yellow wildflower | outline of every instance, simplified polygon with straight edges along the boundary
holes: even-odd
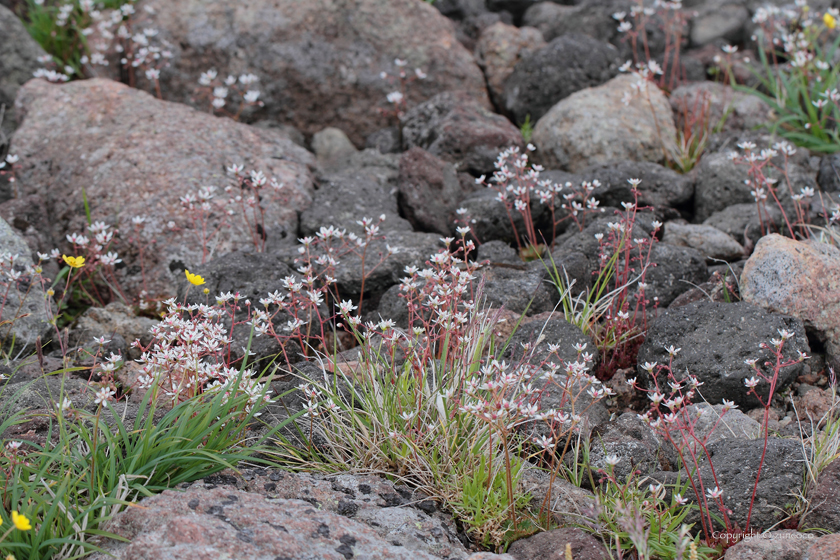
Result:
[[[192,285],[199,286],[205,284],[205,280],[199,275],[193,274],[186,270],[185,269],[185,274],[187,279]]]
[[[24,515],[20,514],[16,511],[12,511],[11,516],[12,516],[12,520],[16,528],[22,531],[30,530],[32,527],[29,519]]]
[[[62,258],[67,265],[73,268],[80,268],[84,266],[85,260],[83,256],[74,257],[70,256],[62,255]]]
[[[823,17],[823,21],[826,26],[830,29],[834,29],[836,27],[837,23],[837,22],[834,16],[833,16],[829,13],[825,13]]]
[[[14,555],[10,553],[5,558],[5,560],[16,560],[15,556]]]

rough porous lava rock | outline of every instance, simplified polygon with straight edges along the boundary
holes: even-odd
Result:
[[[5,114],[1,124],[0,133],[0,147],[4,144],[4,134],[9,136],[15,127],[15,121],[13,113],[13,105],[19,88],[33,76],[33,72],[41,66],[37,59],[45,54],[44,50],[38,44],[29,34],[18,17],[6,7],[0,5],[0,106],[5,106]]]
[[[204,479],[205,484],[223,484],[243,491],[260,494],[270,499],[304,500],[316,508],[341,515],[368,525],[383,539],[395,545],[455,560],[465,559],[469,554],[459,541],[453,518],[438,509],[436,502],[420,491],[412,491],[409,487],[388,481],[384,477],[346,473],[323,475],[312,473],[256,468],[240,470],[241,474],[228,470]]]
[[[780,231],[785,225],[781,210],[775,205],[769,205],[762,209],[761,215],[759,215],[756,203],[746,203],[734,204],[714,213],[703,221],[703,225],[709,225],[726,233],[746,248],[752,248],[758,240],[770,231]]]
[[[384,3],[377,0],[318,0],[303,2],[296,0],[257,0],[232,4],[224,0],[144,0],[137,3],[134,29],[156,28],[160,39],[170,42],[173,55],[171,67],[161,72],[161,89],[170,100],[191,102],[200,73],[214,67],[222,75],[254,72],[260,79],[260,98],[266,105],[256,116],[294,125],[308,136],[327,125],[341,128],[357,146],[362,146],[367,135],[393,122],[378,109],[388,108],[385,96],[399,86],[380,77],[381,71],[396,75],[395,59],[405,60],[409,71],[420,67],[427,75],[427,79],[410,81],[405,92],[411,106],[441,91],[463,89],[480,102],[489,104],[483,76],[471,54],[456,40],[451,22],[428,3],[411,0],[395,0]],[[140,87],[148,87],[143,78],[138,80]]]
[[[671,107],[665,95],[652,84],[639,93],[633,89],[638,79],[629,75],[621,75],[598,87],[580,90],[555,105],[537,122],[532,138],[539,150],[536,154],[546,168],[558,168],[577,173],[591,165],[617,160],[646,161],[661,162],[666,154],[673,151],[676,134]],[[622,101],[626,94],[632,96],[626,106]]]
[[[476,46],[476,57],[479,64],[483,69],[490,95],[493,102],[497,107],[504,107],[504,87],[505,81],[519,61],[546,45],[540,31],[532,27],[523,27],[519,28],[499,22],[483,29]]]
[[[701,222],[716,212],[736,204],[752,202],[755,206],[755,200],[751,192],[754,189],[745,182],[749,179],[749,165],[742,163],[737,163],[730,159],[731,149],[705,154],[701,159],[697,169],[697,176],[695,188],[695,201],[696,219]],[[765,175],[769,178],[777,181],[776,186],[777,193],[789,216],[793,216],[790,204],[790,190],[784,172],[784,161],[778,162],[773,161],[780,167],[765,166]],[[787,176],[794,194],[799,193],[802,188],[817,188],[813,172],[798,163],[789,163]],[[772,197],[768,196],[765,206],[770,207],[777,206]]]
[[[25,348],[33,348],[38,338],[43,335],[45,343],[52,335],[53,329],[49,323],[50,317],[46,305],[53,305],[46,295],[40,282],[25,271],[34,266],[31,250],[24,239],[4,220],[0,219],[0,256],[2,260],[3,276],[0,285],[3,294],[0,318],[4,324],[0,326],[0,345],[6,349],[14,348],[16,353]],[[22,275],[14,281],[8,274],[13,271]],[[15,258],[14,265],[10,264],[10,258]]]
[[[355,557],[378,559],[410,559],[432,560],[440,557],[426,552],[395,545],[383,539],[371,527],[338,514],[322,510],[305,501],[280,499],[268,500],[262,495],[244,492],[223,486],[195,484],[183,492],[167,490],[156,496],[144,499],[141,507],[127,509],[107,524],[107,530],[127,539],[128,543],[110,540],[102,546],[108,554],[98,554],[91,557],[100,560],[113,557],[122,560],[138,560],[152,557],[164,560],[234,558],[322,558],[326,560],[344,560]]]
[[[673,90],[669,99],[675,114],[678,127],[682,127],[686,115],[703,115],[713,127],[723,121],[723,131],[753,130],[770,119],[770,107],[758,97],[734,90],[729,86],[718,82],[702,81],[682,85]]]
[[[599,358],[597,350],[590,337],[584,334],[581,330],[553,312],[545,312],[519,327],[510,339],[503,358],[508,362],[514,364],[524,360],[533,365],[549,362],[561,365],[571,363],[579,360],[575,344],[585,344],[585,351],[593,355],[590,371],[594,370]],[[585,392],[589,387],[580,381],[571,385],[571,393],[576,396],[575,411],[583,416],[582,428],[586,431],[609,420],[609,413],[602,401],[595,401]],[[560,375],[552,382],[537,381],[541,386],[545,384],[539,403],[541,410],[563,410],[570,413],[572,409],[568,394],[562,388],[566,382],[564,376]],[[551,433],[544,421],[528,423],[524,428],[532,430],[532,435],[550,437]],[[557,345],[557,352],[552,352],[548,345]]]
[[[379,226],[381,231],[411,231],[411,224],[399,215],[396,192],[399,173],[399,156],[383,154],[375,150],[368,149],[351,155],[344,166],[319,176],[311,205],[300,214],[300,233],[306,236],[313,236],[323,227],[334,226],[360,235],[364,235],[364,229],[357,222],[363,218],[369,218],[375,221],[385,215],[385,220]]]
[[[817,537],[813,534],[801,533],[795,530],[785,529],[750,536],[739,542],[726,551],[724,560],[802,560],[804,554]]]
[[[808,494],[811,506],[806,516],[802,521],[800,528],[819,528],[834,532],[840,532],[840,497],[840,459],[834,459],[820,474],[815,487]]]
[[[617,49],[611,45],[581,34],[569,34],[555,39],[545,46],[519,61],[504,83],[504,107],[517,124],[523,124],[528,116],[531,123],[536,122],[558,102],[575,92],[587,88],[601,85],[615,76],[621,63]]]
[[[70,340],[73,345],[89,346],[94,345],[94,337],[104,337],[108,339],[120,338],[126,346],[130,358],[135,359],[140,357],[139,349],[129,347],[135,340],[139,340],[144,346],[148,345],[152,338],[150,328],[159,321],[146,317],[135,316],[131,308],[120,302],[113,302],[103,307],[91,307],[79,317],[71,333]]]
[[[579,487],[567,481],[561,476],[552,477],[551,473],[536,467],[530,463],[526,463],[521,470],[519,479],[520,491],[531,495],[530,507],[532,511],[537,512],[541,509],[547,498],[548,500],[548,507],[555,521],[561,525],[571,525],[583,515],[591,511],[595,503],[594,494],[590,491]]]
[[[493,113],[464,93],[444,92],[409,110],[403,119],[403,143],[405,148],[420,147],[445,161],[455,164],[458,170],[481,174],[491,174],[495,169],[494,164],[500,152],[509,147],[524,147],[520,131],[503,116]]]
[[[643,476],[656,471],[669,470],[676,456],[671,452],[672,457],[667,457],[664,443],[651,428],[634,413],[626,412],[613,421],[595,427],[590,436],[590,446],[589,463],[593,470],[601,469],[610,470],[605,458],[611,455],[617,456],[620,462],[613,467],[613,472],[618,481],[624,481],[632,472],[637,471]]]
[[[675,299],[694,285],[702,284],[710,276],[703,255],[695,249],[687,247],[679,247],[663,243],[654,243],[650,253],[650,261],[653,266],[649,267],[645,274],[645,283],[650,285],[645,291],[646,297],[652,302],[658,302],[660,306],[667,306]]]
[[[640,206],[675,207],[683,205],[690,201],[694,193],[693,180],[688,176],[682,175],[657,163],[628,161],[617,161],[590,166],[581,171],[580,175],[588,181],[597,180],[602,184],[591,193],[604,206],[620,207],[622,202],[635,202],[629,179],[640,179],[641,183],[638,186]]]
[[[786,329],[794,334],[784,345],[784,360],[796,359],[799,351],[810,353],[802,321],[792,317],[770,312],[748,302],[726,303],[700,301],[673,309],[668,309],[658,316],[648,330],[647,337],[638,354],[638,371],[640,382],[650,380],[642,365],[647,362],[670,363],[666,347],[681,348],[674,359],[672,367],[675,375],[679,380],[691,374],[704,384],[700,392],[709,403],[719,404],[725,399],[733,401],[745,410],[759,406],[758,400],[748,393],[743,381],[755,375],[753,370],[743,362],[747,359],[757,359],[760,365],[772,358],[769,351],[758,346],[779,337],[778,329]],[[799,362],[780,370],[776,390],[778,394],[802,373],[803,365]],[[762,381],[755,390],[766,398],[769,386]],[[773,374],[766,367],[761,366],[766,374]]]
[[[572,557],[576,560],[608,560],[610,556],[602,542],[581,529],[569,527],[551,530],[515,541],[508,549],[508,554],[519,560],[543,559],[548,560],[567,560],[567,544],[571,547]]]
[[[716,475],[716,482],[704,454],[701,454],[699,473],[705,488],[719,487],[723,492],[724,505],[733,512],[728,515],[731,521],[746,530],[748,512],[759,466],[764,457],[749,526],[753,530],[762,530],[771,528],[788,516],[788,512],[796,503],[796,496],[801,490],[805,463],[801,441],[771,437],[767,442],[766,454],[764,454],[764,439],[744,440],[732,439],[722,440],[707,446]],[[687,481],[686,471],[654,473],[651,477],[667,484],[675,483],[679,475],[683,484]],[[720,517],[719,505],[708,500],[713,515]],[[685,521],[690,523],[699,521],[699,516],[693,511]],[[690,491],[683,494],[690,502],[697,501],[694,493]]]
[[[368,245],[366,255],[364,289],[365,293],[382,293],[406,275],[405,267],[410,266],[425,267],[426,261],[443,247],[439,234],[404,231],[390,231],[385,233],[384,240],[374,240]],[[336,269],[335,274],[342,297],[357,296],[361,293],[363,275],[361,252],[342,256]],[[389,248],[393,251],[374,271],[373,267],[379,262],[381,257],[387,255]]]
[[[38,194],[46,201],[53,238],[63,240],[66,234],[87,231],[83,194],[84,189],[93,220],[101,220],[127,234],[132,230],[132,217],[146,217],[142,238],[146,244],[153,238],[156,243],[145,251],[145,270],[150,296],[171,295],[171,278],[204,261],[200,227],[183,211],[180,197],[197,195],[200,187],[211,185],[219,187],[214,200],[223,206],[227,198],[220,189],[233,181],[225,174],[225,166],[235,162],[274,178],[285,186],[275,195],[264,196],[266,240],[269,247],[297,235],[298,213],[311,203],[313,156],[280,134],[204,114],[182,105],[156,100],[148,94],[109,80],[91,79],[56,85],[33,79],[20,90],[15,107],[23,122],[13,138],[13,149],[19,156],[19,187],[22,195]],[[239,212],[227,219],[232,223],[209,241],[207,249],[220,255],[254,243]],[[134,244],[117,245],[126,264],[124,290],[142,290],[141,268]],[[223,207],[213,210],[207,228],[212,232],[223,218]]]
[[[706,257],[708,263],[717,260],[733,261],[744,257],[744,247],[729,235],[709,225],[686,224],[675,222],[667,222],[664,227],[663,242],[668,244],[694,248]]]
[[[483,297],[488,305],[495,308],[503,307],[508,310],[517,313],[526,312],[529,316],[552,310],[558,299],[557,290],[549,283],[549,278],[542,263],[518,264],[509,265],[503,264],[490,265],[479,272],[479,283],[483,281],[484,285]]]
[[[802,558],[802,560],[833,560],[840,556],[840,534],[830,534],[821,537],[809,547]]]
[[[829,244],[797,241],[772,233],[759,240],[754,252],[744,267],[740,283],[741,296],[744,300],[773,311],[791,315],[800,319],[825,342],[828,353],[835,358],[840,358],[840,250]]]
[[[454,166],[417,146],[402,154],[399,162],[398,201],[400,212],[411,223],[415,230],[437,232],[448,236],[452,226],[456,208],[469,191],[464,188],[465,183],[469,185],[470,180],[462,181]]]

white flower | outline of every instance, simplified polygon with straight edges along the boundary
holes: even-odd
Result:
[[[751,389],[755,388],[759,383],[759,380],[754,376],[747,379],[745,379],[744,382],[745,386]]]
[[[615,466],[620,462],[620,458],[617,455],[613,454],[609,454],[605,459],[606,463],[611,466]]]
[[[256,103],[260,95],[260,91],[256,90],[249,90],[243,96],[244,100],[248,103]]]
[[[97,405],[103,404],[111,399],[115,393],[115,391],[103,386],[96,394],[94,401]]]
[[[404,97],[402,93],[398,91],[395,91],[388,94],[387,97],[387,101],[393,104],[398,104],[402,101]]]
[[[707,489],[707,496],[713,499],[717,499],[719,498],[723,495],[723,491],[721,490],[716,486],[712,489]]]

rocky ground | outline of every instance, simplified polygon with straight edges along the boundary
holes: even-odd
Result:
[[[31,78],[44,51],[27,34],[17,16],[0,2],[0,104],[6,108],[0,134],[0,155],[15,155],[0,178],[0,252],[20,255],[17,266],[33,265],[55,248],[70,252],[68,236],[85,230],[90,217],[121,230],[119,280],[133,300],[88,308],[62,332],[72,349],[105,335],[110,350],[137,359],[134,339],[147,343],[155,315],[135,304],[187,296],[184,269],[202,275],[211,294],[233,291],[255,299],[283,287],[283,278],[294,273],[300,239],[333,225],[363,234],[356,220],[384,217],[373,253],[393,253],[366,279],[359,261],[348,257],[335,271],[341,295],[363,303],[365,319],[392,318],[400,328],[410,327],[399,285],[407,267],[422,266],[456,231],[458,216],[468,215],[476,239],[487,305],[524,318],[513,347],[549,332],[553,344],[593,341],[554,314],[559,298],[542,262],[521,260],[508,211],[476,178],[493,175],[498,154],[511,146],[526,151],[521,125],[532,123],[533,158],[553,183],[599,181],[593,193],[605,211],[580,231],[567,221],[552,231],[546,206],[534,206],[534,222],[556,235],[549,255],[583,286],[590,285],[599,265],[596,235],[608,232],[613,213],[634,200],[626,179],[640,178],[639,236],[648,237],[659,220],[646,293],[656,305],[634,365],[620,369],[608,383],[618,395],[588,409],[594,467],[603,468],[612,454],[657,481],[674,479],[675,452],[638,418],[639,401],[621,380],[646,377],[645,362],[668,363],[667,347],[680,347],[672,368],[696,376],[709,403],[692,405],[705,424],[710,454],[737,523],[744,521],[755,474],[763,466],[752,527],[775,530],[729,548],[726,559],[820,560],[840,557],[840,536],[800,532],[811,527],[840,533],[840,457],[804,488],[812,503],[807,516],[790,520],[788,514],[808,479],[803,451],[832,405],[832,371],[840,371],[840,251],[835,245],[786,236],[781,215],[759,216],[745,168],[728,157],[745,140],[767,148],[778,140],[759,127],[774,117],[759,99],[707,79],[723,44],[738,44],[749,50],[757,1],[708,0],[685,3],[690,16],[676,87],[625,100],[637,79],[619,69],[634,53],[612,14],[631,10],[629,0],[586,0],[571,4],[525,0],[314,0],[166,0],[137,0],[132,25],[172,52],[158,82],[163,99],[155,98],[155,84],[139,71],[131,88],[116,66],[88,65],[89,79],[58,83]],[[115,558],[448,558],[564,558],[568,542],[575,560],[609,558],[603,543],[563,516],[590,507],[592,492],[557,481],[554,515],[563,527],[517,541],[503,556],[480,551],[440,505],[405,485],[367,474],[317,475],[266,469],[233,470],[159,494],[118,515],[106,528],[128,539],[103,545]],[[213,184],[222,195],[232,163],[261,172],[278,185],[276,196],[262,198],[261,244],[253,244],[252,230],[231,218],[207,255],[200,231],[221,227],[218,215],[206,227],[184,210],[183,198]],[[11,363],[13,385],[60,368],[62,353],[39,287],[11,283],[4,306],[26,308],[28,316],[3,329],[15,336],[18,361],[40,341],[49,342],[43,356]],[[833,210],[840,199],[839,157],[798,150],[789,159],[781,204],[793,215],[791,195],[809,187],[822,194],[808,209],[816,225],[821,208]],[[761,347],[781,331],[793,333],[785,351],[811,357],[781,370],[769,414],[769,446],[763,456],[764,409],[743,385],[753,374],[745,359],[770,357]],[[663,161],[684,123],[681,107],[704,98],[714,121],[728,115],[693,169],[681,174]],[[223,75],[258,75],[261,105],[248,106],[235,120],[211,112],[208,100],[197,95],[199,75],[213,67]],[[31,387],[17,406],[44,409],[53,379]],[[662,62],[670,55],[651,22],[649,57]],[[83,378],[67,376],[67,390],[94,409]],[[714,422],[724,399],[738,405],[721,424]],[[537,500],[549,483],[535,475],[529,488]],[[60,262],[44,261],[44,275],[55,278]],[[268,344],[251,349],[264,358],[280,350]],[[398,90],[400,101],[389,103],[385,96]],[[248,335],[237,331],[235,347]]]

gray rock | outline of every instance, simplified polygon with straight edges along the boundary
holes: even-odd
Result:
[[[365,143],[365,148],[377,150],[384,154],[401,152],[401,145],[399,128],[395,126],[380,129],[367,136]]]
[[[685,115],[702,115],[708,122],[708,126],[713,129],[723,122],[722,131],[746,131],[755,129],[770,120],[770,107],[756,96],[735,90],[725,84],[709,81],[685,83],[673,90],[669,99],[674,110],[678,128],[682,130],[684,125],[689,124],[684,122]]]
[[[521,243],[527,243],[524,237],[525,223],[521,214],[513,209],[509,215],[504,204],[497,199],[497,192],[489,188],[482,189],[470,195],[460,203],[459,207],[464,209],[466,213],[458,218],[470,217],[470,226],[478,241],[484,243],[495,240],[499,240],[512,245],[516,244],[515,226]],[[531,216],[538,229],[547,228],[550,221],[550,212],[547,206],[538,203],[531,205]],[[454,235],[457,227],[453,222],[450,232]],[[511,217],[513,221],[513,227],[511,223]]]
[[[548,363],[554,363],[562,365],[577,361],[578,354],[574,344],[585,344],[585,351],[593,355],[590,371],[593,371],[598,362],[598,352],[590,337],[581,332],[577,327],[564,320],[561,315],[544,313],[540,317],[520,326],[512,336],[504,353],[505,360],[513,364],[525,361],[533,365]],[[573,411],[583,417],[580,426],[585,436],[594,427],[608,420],[609,414],[602,400],[594,400],[587,392],[589,385],[581,381],[569,383],[564,375],[560,375],[551,382],[540,379],[535,381],[542,389],[539,404],[541,410],[561,410],[569,413]],[[553,437],[552,430],[544,421],[525,424],[521,429],[529,433],[529,437]],[[549,344],[558,346],[556,353],[551,352]]]
[[[200,287],[191,286],[183,274],[177,286],[177,300],[192,303],[213,303],[219,294],[229,292],[241,295],[243,300],[239,305],[238,320],[232,331],[231,355],[236,358],[243,356],[250,338],[251,342],[250,351],[254,353],[248,361],[253,364],[264,365],[264,362],[279,356],[279,362],[284,362],[286,355],[291,362],[299,360],[300,347],[294,342],[287,343],[284,356],[280,343],[273,337],[267,335],[251,337],[251,324],[241,321],[247,316],[243,301],[248,300],[254,308],[266,309],[258,300],[275,291],[286,292],[281,281],[286,277],[293,275],[293,271],[276,255],[264,253],[256,253],[234,252],[206,263],[189,271],[203,277],[206,283]],[[292,318],[288,313],[282,312],[275,315],[274,322],[278,332],[282,332],[281,324]],[[231,320],[226,317],[222,321],[229,329]],[[210,291],[206,297],[203,293],[204,288]],[[273,307],[271,313],[277,310]]]
[[[705,154],[699,163],[695,191],[696,219],[701,222],[716,212],[735,204],[755,202],[751,186],[744,182],[749,179],[747,164],[736,164],[729,156],[730,150]],[[790,201],[791,188],[794,194],[799,192],[804,187],[817,188],[813,172],[796,163],[789,163],[788,175],[791,181],[789,189],[784,173],[784,162],[778,162],[780,171],[768,165],[763,169],[768,178],[777,180],[776,189],[780,200],[789,216],[793,216]],[[769,194],[765,206],[776,206],[775,202]]]
[[[495,169],[494,164],[500,152],[507,148],[514,146],[522,148],[524,144],[520,132],[505,118],[491,112],[464,93],[444,92],[409,110],[402,121],[402,135],[404,148],[420,147],[443,160],[454,164],[459,171],[467,171],[476,174],[491,174]]]
[[[611,556],[601,541],[580,528],[572,528],[568,527],[546,531],[516,541],[508,548],[508,553],[518,560],[544,559],[549,560],[566,560],[567,545],[570,545],[572,556],[575,560],[609,560]]]
[[[484,72],[491,98],[497,107],[504,107],[504,84],[518,62],[546,44],[539,30],[529,27],[519,28],[499,22],[483,30],[477,43],[475,51],[477,60]],[[551,2],[550,6],[560,6]]]
[[[621,75],[598,87],[580,90],[555,105],[537,122],[532,138],[539,150],[537,154],[544,167],[564,169],[576,173],[592,165],[617,160],[646,161],[659,162],[665,160],[665,154],[673,152],[676,135],[671,108],[664,94],[652,84],[639,93],[634,93],[635,77],[627,75]],[[622,101],[626,95],[632,96],[626,106]],[[581,126],[580,122],[588,122],[587,126]]]
[[[468,193],[466,188],[474,188],[474,183],[469,176],[463,181],[453,165],[418,147],[414,147],[402,154],[399,162],[398,201],[400,212],[416,230],[436,232],[444,235],[448,235],[454,223],[455,211]]]
[[[602,41],[609,42],[619,49],[621,58],[625,60],[631,59],[644,60],[646,56],[644,45],[639,42],[635,56],[630,42],[624,33],[618,31],[618,22],[611,16],[617,12],[623,12],[627,15],[626,20],[633,21],[629,15],[634,4],[631,0],[583,0],[571,9],[558,14],[556,10],[550,11],[544,8],[542,13],[550,17],[543,26],[545,39],[550,42],[557,37],[572,33],[581,33]],[[663,29],[663,19],[657,15],[648,18],[645,30],[647,37],[647,50],[652,58],[658,58],[663,54],[666,46],[666,39]],[[534,16],[529,15],[527,19],[530,25],[535,25]],[[538,5],[531,10],[537,10]]]
[[[481,244],[478,248],[477,255],[477,259],[479,262],[487,260],[493,263],[501,263],[519,265],[524,264],[519,257],[516,250],[509,245],[501,241],[496,240]]]
[[[675,222],[667,222],[664,227],[663,242],[671,245],[695,248],[711,263],[717,260],[734,261],[744,257],[744,247],[729,235],[709,225],[686,224]]]
[[[5,106],[5,113],[0,124],[0,146],[4,145],[16,127],[13,111],[14,102],[19,88],[27,81],[33,78],[33,72],[41,66],[37,59],[46,54],[39,44],[31,37],[15,14],[4,6],[0,6],[0,107]]]
[[[201,186],[214,185],[218,187],[210,209],[227,202],[223,188],[236,180],[225,173],[225,166],[242,163],[246,170],[260,171],[284,186],[278,193],[268,186],[260,203],[265,211],[264,235],[267,247],[273,247],[298,234],[298,213],[311,204],[313,156],[276,131],[264,130],[201,113],[183,105],[158,100],[141,91],[109,80],[89,79],[58,85],[32,79],[19,92],[15,109],[24,119],[13,139],[12,149],[20,158],[18,176],[22,196],[37,194],[45,201],[50,219],[50,234],[54,240],[64,240],[67,234],[85,231],[88,225],[80,193],[85,189],[92,219],[112,225],[133,236],[131,218],[146,217],[139,239],[146,245],[154,238],[154,248],[144,253],[145,285],[139,259],[126,260],[125,267],[116,271],[124,290],[133,295],[147,288],[151,297],[170,295],[175,275],[202,262],[207,256],[254,246],[254,238],[239,211],[226,219],[229,226],[202,244],[202,229],[182,207],[181,197],[198,195]],[[207,221],[206,231],[214,232],[222,222],[223,211],[212,211]]]
[[[443,247],[440,235],[405,231],[389,231],[384,234],[385,240],[375,240],[367,247],[364,274],[368,275],[364,282],[364,293],[381,294],[405,276],[404,267],[413,266],[423,268],[426,261]],[[343,298],[350,296],[356,297],[361,294],[363,275],[361,253],[351,253],[343,257],[336,269],[336,277],[340,293]],[[394,251],[374,271],[373,269],[380,259],[388,254],[389,247]]]
[[[840,361],[840,251],[834,246],[826,243],[797,241],[775,234],[771,234],[761,239],[744,267],[740,283],[741,296],[744,300],[772,311],[791,315],[803,321],[810,332],[821,342],[825,344],[828,355]]]
[[[342,560],[355,556],[376,559],[409,559],[432,560],[440,557],[424,550],[395,545],[381,537],[372,527],[333,512],[320,509],[305,501],[282,499],[267,500],[263,495],[244,492],[224,486],[196,483],[183,492],[169,490],[142,501],[143,507],[130,508],[113,518],[107,525],[109,531],[125,538],[128,542],[108,540],[102,546],[113,557],[102,553],[92,556],[99,560],[112,557],[122,560],[138,560],[150,554],[162,560],[172,560],[196,557],[196,534],[201,536],[201,550],[209,557],[217,558],[228,557],[270,558],[289,556]],[[173,532],[169,529],[176,525],[180,530]]]
[[[386,220],[380,225],[381,231],[411,231],[411,225],[399,215],[397,204],[396,190],[399,171],[399,156],[382,154],[375,150],[367,150],[351,155],[345,167],[319,177],[318,188],[314,193],[312,205],[300,214],[300,233],[305,236],[315,235],[321,227],[335,226],[363,236],[363,228],[356,223],[363,218],[370,218],[376,221],[383,214]]]
[[[808,496],[810,503],[810,510],[801,521],[800,528],[817,528],[840,533],[840,509],[838,505],[840,501],[840,459],[835,459],[820,473],[815,486],[809,490]]]
[[[590,436],[589,463],[594,472],[602,468],[606,473],[610,470],[606,461],[607,456],[615,455],[620,461],[613,468],[614,476],[619,483],[624,483],[629,475],[637,470],[644,476],[656,471],[670,470],[675,463],[676,455],[651,428],[634,413],[626,412],[613,421],[595,427]],[[595,473],[596,480],[600,477]]]
[[[819,171],[817,177],[817,182],[823,191],[832,192],[840,191],[840,154],[831,154],[823,156],[820,160]]]
[[[703,453],[698,476],[707,490],[718,486],[723,492],[724,505],[730,510],[729,519],[745,530],[752,495],[763,454],[764,440],[745,440],[730,439],[717,442],[707,447],[716,476],[716,481]],[[748,529],[755,530],[768,529],[785,519],[796,503],[797,496],[801,489],[805,463],[801,442],[771,437],[768,442]],[[674,483],[680,475],[683,485],[687,480],[687,474],[683,470],[679,474],[672,472],[656,473],[651,477],[667,484]],[[716,502],[706,499],[714,516],[721,516]],[[686,521],[690,523],[700,521],[696,511],[692,511]],[[697,502],[694,493],[690,490],[682,495],[691,502]]]
[[[252,72],[260,78],[259,88],[265,105],[251,119],[269,118],[296,126],[308,136],[329,125],[342,129],[356,146],[362,146],[368,134],[394,123],[393,115],[377,109],[391,109],[384,97],[400,85],[380,77],[381,71],[396,75],[395,59],[405,59],[409,73],[417,67],[426,72],[427,79],[410,81],[406,86],[407,102],[412,106],[446,90],[463,89],[484,105],[489,103],[483,77],[471,54],[456,40],[452,23],[429,4],[412,0],[397,0],[383,4],[377,0],[299,2],[295,0],[262,0],[237,5],[234,10],[226,0],[170,2],[145,0],[138,3],[132,29],[156,28],[159,32],[158,38],[172,43],[172,65],[161,73],[161,89],[169,100],[191,103],[199,74],[213,67],[222,75]],[[138,87],[150,86],[140,72]]]
[[[555,522],[561,525],[571,525],[578,521],[583,516],[592,511],[595,503],[594,493],[579,487],[565,480],[562,475],[555,476],[552,483],[551,473],[541,469],[530,463],[526,463],[520,472],[519,487],[520,491],[531,495],[530,508],[532,512],[539,512],[545,503]]]
[[[758,240],[768,233],[781,231],[785,226],[784,218],[780,209],[775,204],[765,206],[760,216],[755,202],[730,205],[722,210],[716,211],[703,221],[703,225],[711,226],[727,234],[745,247],[745,252],[752,248]]]
[[[70,341],[72,345],[91,347],[96,345],[93,341],[93,337],[104,337],[108,339],[119,337],[129,346],[138,339],[143,346],[147,346],[153,339],[149,329],[159,321],[146,317],[136,316],[131,308],[119,302],[111,302],[103,308],[91,307],[80,316],[71,332]],[[136,359],[140,357],[140,349],[126,347],[129,358]]]
[[[646,339],[639,351],[637,361],[640,382],[650,383],[649,375],[641,368],[645,362],[669,363],[666,347],[682,348],[673,361],[673,371],[677,379],[684,379],[689,373],[705,384],[699,389],[707,402],[718,404],[726,398],[746,410],[760,406],[759,400],[748,393],[743,381],[755,375],[753,370],[744,363],[744,359],[755,359],[766,375],[773,372],[762,365],[772,357],[769,351],[758,346],[780,336],[777,329],[787,329],[795,334],[784,346],[784,356],[786,360],[798,358],[797,351],[810,352],[802,321],[791,317],[768,312],[750,303],[742,302],[728,304],[708,301],[700,301],[673,309],[668,309],[661,313],[649,328]],[[801,374],[803,365],[798,362],[780,370],[775,392],[781,392]],[[767,383],[761,382],[755,390],[766,399],[769,388]],[[664,372],[660,384],[665,383]]]
[[[808,533],[801,533],[795,530],[785,529],[750,536],[730,547],[724,555],[724,560],[802,560],[805,553],[817,537]]]
[[[524,360],[533,365],[549,362],[558,364],[571,363],[577,360],[578,353],[574,346],[579,343],[586,346],[585,351],[593,354],[593,366],[598,362],[598,352],[591,338],[585,334],[576,326],[566,321],[561,314],[554,314],[551,318],[536,320],[521,325],[513,335],[505,352],[505,359],[514,363]],[[549,344],[558,346],[557,353],[552,353],[549,348]],[[530,346],[526,350],[525,345]]]
[[[0,328],[0,345],[7,350],[13,349],[17,353],[34,347],[38,337],[44,337],[42,342],[47,342],[55,332],[49,323],[50,317],[55,315],[54,303],[46,295],[40,281],[31,269],[34,265],[31,250],[27,244],[5,220],[0,219],[0,267],[2,267],[2,279],[0,279],[0,289],[3,295],[0,307],[0,318],[4,324]],[[47,306],[53,306],[52,313],[48,312]],[[11,276],[19,273],[20,277],[16,279]]]
[[[750,12],[743,1],[735,0],[708,0],[695,8],[697,14],[690,21],[689,37],[693,47],[701,47],[708,44],[720,42],[731,44],[741,44],[745,39],[746,27],[750,22]]]
[[[602,185],[593,191],[593,196],[604,206],[621,207],[621,202],[635,202],[628,179],[641,179],[638,187],[641,206],[667,207],[679,207],[689,202],[694,194],[694,186],[692,178],[652,162],[616,161],[590,166],[581,171],[580,175],[589,181],[598,180]]]
[[[654,243],[650,253],[650,261],[653,266],[646,271],[644,280],[649,286],[645,291],[646,297],[652,302],[658,302],[660,306],[667,306],[678,296],[692,287],[706,281],[709,276],[708,270],[703,255],[694,249],[686,247],[678,247],[664,243]]]
[[[615,76],[621,63],[617,49],[611,45],[581,34],[568,34],[555,39],[547,45],[519,61],[510,75],[505,81],[504,94],[504,107],[513,117],[516,124],[522,124],[529,115],[531,124],[536,122],[558,102],[575,92],[587,88],[601,85]]]
[[[312,148],[321,167],[325,169],[334,168],[349,158],[358,151],[344,132],[338,128],[328,127],[312,135]]]
[[[516,313],[525,313],[532,315],[552,310],[558,299],[556,290],[549,282],[549,278],[542,263],[536,262],[529,265],[524,263],[516,264],[492,264],[479,272],[479,283],[483,282],[483,290],[482,295],[488,306],[496,308],[503,308]]]
[[[739,410],[733,408],[724,413],[722,404],[711,405],[707,403],[699,403],[688,406],[686,410],[694,423],[694,431],[698,438],[709,444],[726,439],[756,439],[762,434],[762,425]]]
[[[527,26],[538,29],[544,37],[551,36],[553,39],[556,35],[553,30],[560,24],[562,20],[570,14],[574,14],[577,9],[573,6],[562,5],[551,1],[544,1],[535,4],[526,10],[522,22],[523,26]]]

